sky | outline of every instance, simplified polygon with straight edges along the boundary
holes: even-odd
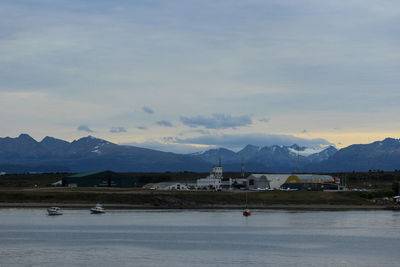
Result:
[[[396,0],[239,0],[102,1],[84,0],[1,0],[0,5],[0,137],[14,137],[26,132],[39,141],[47,135],[69,141],[90,135],[120,144],[128,144],[174,152],[189,153],[216,147],[223,147],[238,150],[248,144],[259,145],[289,145],[295,143],[308,146],[321,146],[334,145],[339,148],[353,144],[368,143],[388,137],[399,138],[400,128],[398,121],[400,93],[400,1]]]

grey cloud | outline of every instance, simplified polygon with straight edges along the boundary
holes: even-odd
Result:
[[[119,133],[126,132],[128,131],[124,128],[126,127],[112,127],[110,130],[111,133]]]
[[[124,10],[115,12],[108,9],[109,4],[93,7],[74,0],[48,5],[34,5],[24,1],[0,0],[2,23],[0,38],[2,87],[14,91],[40,91],[62,100],[68,107],[78,102],[95,104],[119,112],[121,107],[138,106],[139,112],[116,121],[96,121],[96,125],[112,125],[145,124],[148,115],[142,109],[142,105],[160,107],[167,102],[170,116],[177,116],[198,103],[202,103],[201,108],[215,112],[217,107],[229,114],[239,108],[260,114],[271,112],[272,116],[313,111],[310,121],[318,121],[328,117],[326,111],[333,111],[340,127],[348,131],[355,125],[380,125],[391,128],[393,120],[388,114],[398,114],[400,109],[397,101],[400,96],[398,86],[400,82],[398,54],[400,1],[345,1],[326,0],[270,1],[199,1],[194,9],[192,1],[162,1],[138,8],[139,1],[124,1]],[[82,108],[67,111],[84,121],[99,120],[93,115],[81,119]],[[10,131],[25,122],[15,116],[6,125]],[[43,120],[43,115],[30,118],[33,130]],[[42,105],[43,114],[54,112],[52,108]],[[29,110],[24,107],[20,109],[21,117]],[[185,89],[189,87],[193,88],[189,94]],[[302,128],[286,129],[293,132]],[[11,106],[18,106],[14,99]],[[47,119],[45,127],[51,127]],[[99,60],[108,64],[98,64]],[[115,96],[115,101],[108,100]],[[290,119],[283,123],[290,124]]]
[[[209,129],[219,129],[234,128],[242,126],[246,126],[252,124],[252,120],[249,116],[243,115],[245,116],[234,117],[227,114],[222,114],[216,113],[209,117],[198,116],[194,117],[180,117],[182,123],[190,127],[197,127],[202,126]]]
[[[259,134],[236,134],[210,135],[206,135],[198,137],[190,138],[175,138],[172,140],[176,143],[185,144],[197,144],[221,147],[223,147],[235,150],[240,149],[249,144],[260,146],[283,145],[290,145],[297,144],[302,146],[313,147],[331,145],[333,144],[322,138],[312,139],[308,139],[297,137],[290,135]]]
[[[146,106],[143,106],[142,109],[145,113],[152,114],[154,114],[154,109],[153,111],[150,107]]]
[[[269,118],[262,118],[258,120],[261,122],[267,123],[271,120]]]
[[[140,130],[147,130],[148,128],[144,126],[137,126],[136,128]]]
[[[162,121],[157,121],[156,123],[161,126],[170,127],[174,127],[174,126],[171,122],[164,120],[160,120]]]
[[[94,131],[90,129],[87,125],[81,125],[77,127],[78,132],[79,131],[82,131],[91,133],[94,132]]]

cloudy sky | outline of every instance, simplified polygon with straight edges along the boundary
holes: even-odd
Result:
[[[396,0],[258,0],[146,1],[38,0],[34,1],[2,0],[0,6],[0,136],[17,136],[23,132],[39,140],[47,135],[71,141],[84,136],[91,135],[117,143],[127,143],[166,150],[187,152],[222,146],[236,150],[249,143],[259,145],[299,143],[313,145],[333,144],[342,147],[355,143],[366,143],[389,137],[399,138],[400,90],[400,1]]]

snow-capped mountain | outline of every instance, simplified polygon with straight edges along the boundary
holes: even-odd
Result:
[[[269,171],[280,172],[290,172],[297,169],[297,170],[311,163],[325,160],[335,153],[338,150],[332,146],[328,147],[315,147],[313,148],[301,147],[295,144],[291,146],[280,146],[276,145],[272,146],[260,147],[252,145],[248,145],[241,150],[236,152],[223,148],[209,150],[195,156],[214,164],[218,162],[219,158],[221,158],[224,166],[234,169],[239,170],[238,166],[240,166],[243,158],[246,167],[257,165],[257,169],[268,169]]]
[[[210,171],[212,165],[216,165],[221,157],[224,170],[237,172],[241,171],[241,163],[244,158],[245,170],[249,172],[335,172],[346,171],[389,170],[400,169],[400,140],[391,138],[369,144],[359,145],[354,145],[338,150],[334,146],[324,147],[302,147],[295,144],[290,146],[270,146],[260,147],[252,145],[248,145],[238,152],[223,148],[208,150],[204,152],[187,155],[171,153],[131,146],[119,145],[90,136],[69,142],[51,137],[46,137],[38,142],[25,133],[16,138],[5,137],[0,139],[0,171],[13,172],[20,172],[37,171],[42,172],[71,171],[75,172],[92,170],[105,169],[123,172],[148,172],[187,171],[206,172]]]

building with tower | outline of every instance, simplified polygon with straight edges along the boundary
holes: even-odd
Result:
[[[205,178],[197,179],[196,185],[197,189],[204,190],[221,190],[222,181],[223,177],[223,168],[221,164],[221,157],[219,160],[219,164],[218,166],[214,166],[212,171],[209,176]]]

